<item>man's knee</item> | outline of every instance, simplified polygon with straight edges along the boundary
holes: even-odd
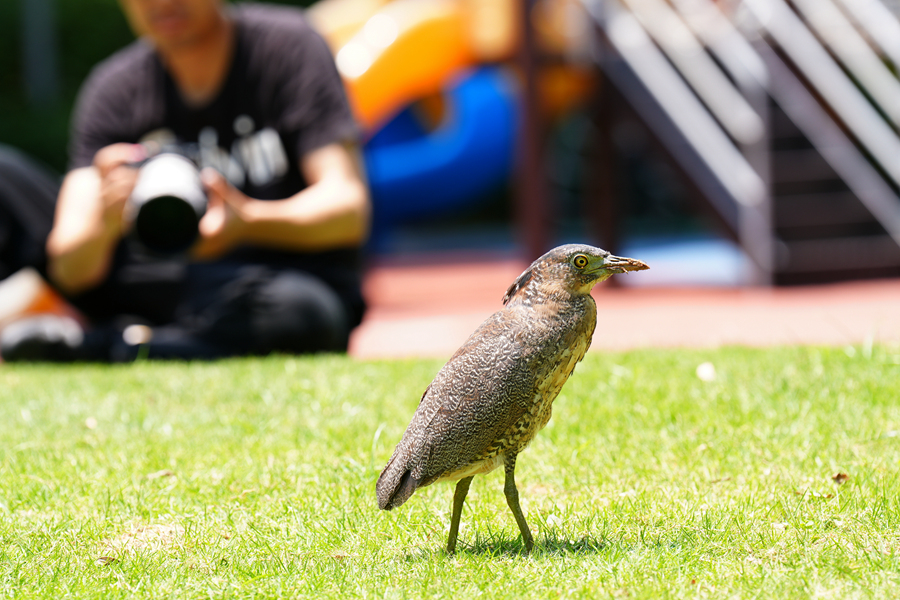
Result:
[[[338,295],[322,281],[312,276],[298,272],[282,272],[260,287],[253,325],[261,351],[311,352],[322,351],[346,351],[349,333],[349,320],[346,307]]]

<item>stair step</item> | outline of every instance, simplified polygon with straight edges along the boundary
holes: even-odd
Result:
[[[768,134],[773,152],[795,150],[812,150],[813,147],[811,143],[781,109],[776,106],[771,112],[769,121],[770,125]]]
[[[873,218],[870,212],[850,191],[783,195],[773,198],[774,225],[779,228],[815,227],[845,224],[850,225],[873,222]]]
[[[769,134],[772,139],[800,137],[803,137],[801,132],[797,126],[790,119],[785,112],[776,105],[772,105],[770,109],[769,120],[770,126],[770,130]]]
[[[784,243],[778,257],[778,270],[780,274],[830,272],[834,274],[871,271],[892,268],[900,268],[900,247],[889,235],[880,235],[795,241]]]
[[[886,231],[880,224],[874,221],[855,223],[837,223],[812,226],[787,228],[776,228],[775,233],[778,238],[788,242],[821,239],[861,237],[885,235]]]
[[[838,179],[837,175],[816,150],[781,150],[772,153],[772,180],[775,185],[805,182],[817,182],[824,179],[829,180]]]

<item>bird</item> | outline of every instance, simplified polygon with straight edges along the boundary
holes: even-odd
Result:
[[[416,490],[437,482],[456,481],[446,553],[455,553],[462,508],[473,477],[503,466],[505,471],[504,496],[519,528],[526,552],[531,552],[535,543],[521,508],[514,474],[517,457],[550,419],[552,402],[590,346],[597,323],[596,304],[590,293],[594,285],[618,273],[649,269],[643,261],[617,256],[587,244],[568,244],[554,248],[533,262],[507,289],[502,308],[483,322],[448,360],[425,391],[408,426],[376,483],[376,493],[379,509],[390,510],[403,505]]]

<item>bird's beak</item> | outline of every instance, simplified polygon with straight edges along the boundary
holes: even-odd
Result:
[[[648,265],[639,260],[625,257],[621,257],[613,255],[609,255],[604,259],[601,269],[605,270],[611,273],[623,273],[627,271],[636,271],[649,269]]]

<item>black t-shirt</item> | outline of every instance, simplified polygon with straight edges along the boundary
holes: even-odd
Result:
[[[241,191],[257,199],[283,199],[307,187],[298,167],[301,155],[331,143],[357,140],[358,132],[331,54],[324,40],[312,30],[299,10],[287,7],[254,4],[230,6],[235,29],[235,48],[230,70],[218,95],[202,108],[186,104],[152,46],[140,39],[96,66],[80,91],[73,118],[70,148],[70,168],[89,167],[97,150],[116,142],[134,143],[151,140],[190,145],[196,151],[202,165],[217,168]],[[310,254],[243,247],[222,260],[293,267],[313,273],[332,285],[352,305],[361,305],[359,286],[360,257],[358,248]],[[142,278],[151,277],[147,257],[136,257],[124,242],[117,251],[116,268],[123,269],[138,261]],[[168,262],[158,271],[165,280],[181,271]]]
[[[228,165],[222,170],[237,186],[253,197],[284,198],[299,190],[298,160],[303,154],[333,142],[355,140],[358,133],[332,56],[323,39],[313,31],[297,9],[262,5],[238,5],[231,8],[235,25],[236,45],[231,68],[221,91],[208,105],[192,109],[184,102],[153,48],[140,39],[95,67],[82,89],[76,106],[70,151],[70,168],[89,166],[99,148],[118,142],[138,142],[149,138],[174,137],[179,141],[215,148],[238,165]],[[278,148],[269,148],[268,130],[278,133],[288,165],[286,174],[276,183],[264,175],[265,167],[246,163],[260,146],[269,151],[269,168],[280,172]],[[273,187],[285,188],[280,194],[248,193],[251,189]],[[228,166],[247,173],[247,178],[228,170]],[[221,166],[213,159],[209,166]]]

